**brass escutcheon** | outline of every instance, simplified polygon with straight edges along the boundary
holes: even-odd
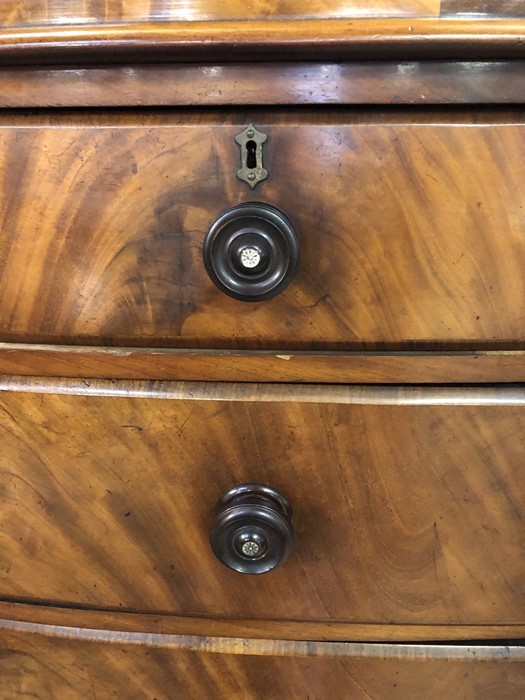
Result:
[[[235,141],[239,144],[241,152],[241,166],[237,174],[239,178],[249,184],[252,189],[261,181],[268,177],[268,172],[263,166],[263,145],[266,141],[268,137],[250,124],[246,129],[235,137]]]

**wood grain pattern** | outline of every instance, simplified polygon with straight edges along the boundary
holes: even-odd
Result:
[[[515,61],[448,61],[392,62],[376,61],[345,63],[274,63],[207,65],[162,65],[120,66],[81,67],[67,69],[52,67],[21,67],[0,69],[0,107],[131,107],[236,105],[339,104],[516,104],[525,102],[525,62]]]
[[[0,59],[7,65],[138,63],[157,62],[214,61],[308,60],[321,61],[339,61],[359,58],[384,59],[482,59],[523,58],[524,22],[518,19],[495,20],[457,19],[392,19],[326,20],[297,20],[190,21],[150,24],[86,24],[71,26],[36,27],[7,29],[0,33]]]
[[[325,385],[309,384],[289,385],[276,383],[155,381],[138,380],[116,381],[112,379],[60,378],[35,377],[0,375],[0,392],[15,392],[58,395],[148,398],[171,400],[285,403],[293,400],[301,403],[363,405],[408,406],[525,406],[525,388],[520,385],[505,387],[497,386],[465,387],[419,386],[403,386]]]
[[[334,389],[316,389],[317,397],[305,387],[291,388],[276,401],[270,385],[255,393],[249,385],[223,386],[239,400],[213,401],[213,387],[201,386],[202,401],[132,398],[132,388],[122,384],[122,397],[6,392],[1,397],[0,499],[2,503],[0,562],[0,597],[119,609],[233,617],[271,619],[411,624],[521,624],[525,620],[523,497],[524,392],[514,389],[494,391],[496,405],[483,405],[483,391],[476,406],[439,404],[430,389],[412,392],[412,403],[409,390],[355,391],[355,403],[320,403]],[[288,563],[264,577],[242,577],[213,560],[207,540],[218,496],[233,484],[251,480],[269,483],[289,496],[295,511],[296,547]],[[461,399],[461,390],[448,390],[448,396]],[[91,394],[106,390],[93,384]],[[188,385],[186,396],[198,390]]]
[[[234,351],[180,350],[137,348],[105,348],[74,346],[50,346],[0,343],[0,374],[27,376],[133,379],[254,382],[369,383],[387,384],[488,383],[513,383],[525,381],[525,351],[488,351],[445,353],[422,353],[296,352],[278,354],[267,351]]]
[[[525,225],[521,182],[525,181],[525,130],[520,112],[375,114],[349,111],[259,112],[254,110],[232,114],[101,115],[3,116],[0,128],[0,158],[2,235],[0,239],[1,341],[175,347],[342,350],[347,349],[469,349],[489,342],[521,348],[525,337],[523,314],[525,298]],[[290,216],[298,229],[301,249],[299,272],[289,289],[271,301],[248,304],[228,298],[214,287],[202,266],[202,240],[215,217],[230,206],[253,199],[271,202]],[[252,119],[269,137],[264,159],[271,176],[253,193],[237,177],[239,152],[233,138]]]
[[[476,661],[525,662],[525,645],[510,643],[504,645],[500,643],[484,644],[412,644],[338,642],[283,640],[270,640],[222,637],[205,637],[194,635],[176,635],[102,630],[76,626],[70,627],[0,619],[0,634],[11,631],[62,639],[122,644],[153,648],[162,648],[220,654],[233,654],[263,657],[319,657],[351,659],[361,659],[365,658],[405,660],[422,660],[437,659],[449,661]]]
[[[235,112],[1,114],[0,120],[0,342],[0,372],[0,381],[0,698],[228,699],[341,698],[520,700],[525,695],[524,366],[525,251],[523,114],[516,109],[450,112],[298,111],[239,109],[239,104],[523,103],[524,14],[515,1],[421,0],[352,1],[184,0],[8,0],[0,5],[0,107],[233,105]],[[304,264],[294,285],[280,298],[254,309],[221,297],[203,274],[200,253],[203,237],[215,214],[250,197],[277,204],[299,224]],[[266,577],[246,578],[227,570],[212,558],[207,539],[218,495],[236,482],[256,479],[285,490],[295,508],[296,547],[288,565]],[[251,120],[270,134],[264,157],[271,176],[252,196],[237,180],[238,152],[232,137]],[[520,387],[399,387],[400,382],[522,382]],[[115,381],[119,378],[192,379],[188,382]],[[395,382],[397,386],[341,386],[343,382]]]
[[[272,657],[206,653],[134,646],[47,638],[20,632],[3,632],[2,637],[3,652],[0,658],[0,670],[5,697],[37,697],[41,700],[78,700],[93,697],[104,700],[125,695],[128,700],[142,700],[145,696],[160,700],[184,697],[207,700],[239,698],[245,700],[278,700],[282,698],[347,697],[379,700],[386,697],[396,700],[440,700],[449,694],[467,700],[521,699],[525,686],[524,662],[474,661],[371,659]]]
[[[507,645],[518,644],[518,639],[525,639],[525,625],[387,625],[346,623],[338,621],[323,622],[264,619],[201,617],[182,615],[157,615],[74,608],[45,606],[4,602],[0,601],[0,623],[4,629],[14,629],[10,622],[29,624],[35,634],[38,628],[41,634],[53,635],[56,628],[60,628],[61,634],[79,638],[84,630],[98,631],[106,639],[117,631],[127,634],[136,641],[158,638],[160,646],[163,636],[211,638],[237,637],[246,640],[244,648],[260,640],[289,640],[309,642],[311,656],[317,642],[377,642],[381,640],[388,642],[405,642],[409,644],[431,640],[451,643],[455,640],[474,642],[487,645],[488,641],[497,646],[497,640],[507,640]],[[431,653],[438,654],[436,644],[430,652],[426,643],[424,648],[418,646],[419,658],[429,658]],[[457,660],[462,652],[467,659],[469,646],[455,654],[451,653],[448,658]],[[515,649],[508,658],[514,660],[521,651]],[[322,647],[328,652],[329,647]]]

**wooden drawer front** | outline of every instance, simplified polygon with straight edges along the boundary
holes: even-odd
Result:
[[[353,389],[341,387],[276,389],[250,386],[142,384],[114,385],[124,396],[96,396],[102,389],[92,385],[87,396],[8,392],[1,396],[0,506],[0,597],[19,600],[40,600],[109,608],[258,618],[441,624],[524,623],[525,606],[523,437],[525,433],[524,395],[510,389],[493,394],[472,393],[471,405],[446,405],[461,400],[461,391]],[[262,576],[249,576],[230,571],[214,558],[207,541],[218,497],[235,484],[257,480],[283,490],[294,506],[295,546],[290,559],[280,568]],[[523,405],[506,405],[513,398]]]
[[[335,698],[415,700],[440,700],[448,695],[466,700],[521,699],[525,690],[525,674],[524,649],[517,647],[513,649],[517,660],[502,660],[506,648],[485,649],[484,660],[475,661],[476,648],[444,646],[440,648],[420,646],[409,650],[397,645],[368,645],[317,643],[269,642],[255,640],[165,636],[131,635],[74,628],[49,629],[47,637],[34,632],[41,626],[35,624],[31,634],[15,629],[0,629],[1,656],[0,669],[4,698],[36,697],[42,700],[83,700],[88,697],[111,698],[170,700],[175,697],[188,697],[206,700],[240,698],[244,700],[279,700],[283,698]],[[382,653],[373,646],[382,647]]]
[[[321,111],[304,113],[220,115],[4,117],[0,126],[1,229],[0,244],[0,341],[255,348],[292,348],[399,347],[423,343],[460,348],[479,343],[524,342],[525,234],[523,187],[525,180],[525,132],[520,114],[488,114],[475,124],[469,115],[390,114]],[[221,293],[208,278],[202,259],[203,238],[219,213],[247,200],[271,203],[290,217],[298,232],[301,254],[298,271],[292,284],[274,299],[256,303],[240,302]],[[237,178],[239,148],[234,139],[251,119],[268,136],[263,159],[270,176],[253,190]]]

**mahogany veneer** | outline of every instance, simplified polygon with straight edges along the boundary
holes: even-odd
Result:
[[[525,127],[518,113],[455,114],[425,113],[380,114],[351,112],[240,113],[97,116],[4,116],[0,128],[0,168],[4,183],[2,207],[4,216],[0,253],[2,311],[0,333],[2,341],[223,348],[324,349],[388,346],[398,349],[407,343],[454,344],[453,349],[472,348],[477,342],[524,341],[525,264],[522,187],[525,177]],[[203,239],[216,216],[237,203],[250,200],[271,202],[290,217],[298,232],[301,259],[294,283],[275,299],[246,305],[219,292],[211,282],[202,262]],[[233,139],[252,120],[269,135],[263,161],[270,175],[253,193],[237,179],[239,148]]]
[[[355,0],[135,1],[6,0],[0,14],[0,696],[67,700],[88,697],[246,699],[317,698],[521,700],[525,693],[524,449],[525,421],[525,121],[525,30],[523,4],[514,0]],[[243,303],[220,293],[206,273],[201,250],[209,226],[225,209],[247,202],[262,202],[282,210],[297,230],[301,252],[297,274],[283,293],[265,302]],[[214,557],[208,539],[220,495],[242,482],[261,482],[282,491],[293,505],[294,546],[283,566],[258,577],[232,572]],[[241,156],[235,137],[251,123],[267,135],[262,159],[269,176],[253,190],[237,177]],[[246,520],[232,519],[238,536],[224,545],[254,556],[267,545],[261,488],[256,514],[244,489]]]
[[[161,698],[188,696],[204,700],[232,698],[278,700],[283,697],[306,697],[341,696],[341,689],[353,698],[394,698],[402,700],[424,696],[430,700],[440,700],[448,694],[457,694],[466,700],[492,700],[496,691],[501,698],[519,698],[524,689],[525,662],[519,661],[501,663],[506,651],[500,647],[492,650],[493,659],[476,662],[470,660],[447,660],[446,655],[457,648],[441,647],[441,658],[432,658],[424,648],[409,658],[395,658],[395,648],[385,649],[385,658],[319,658],[314,655],[317,645],[309,642],[309,657],[244,655],[242,641],[229,653],[213,653],[222,646],[220,640],[202,639],[202,646],[207,651],[188,651],[167,646],[128,645],[115,640],[112,644],[74,639],[75,629],[69,638],[50,637],[5,630],[2,634],[7,648],[0,659],[3,687],[8,697],[30,695],[47,700],[53,700],[58,696],[67,700],[82,700],[86,697],[112,698],[115,688],[124,688],[129,700],[141,700],[146,696]],[[471,648],[472,656],[478,649]]]
[[[270,389],[242,385],[224,395],[221,385],[180,385],[179,400],[169,384],[129,384],[118,397],[97,396],[112,389],[93,382],[86,386],[67,384],[68,395],[43,394],[29,384],[0,398],[4,419],[0,464],[3,511],[0,568],[0,594],[4,597],[88,606],[240,617],[296,619],[439,624],[506,624],[525,619],[523,548],[525,544],[523,526],[516,514],[523,511],[523,448],[525,392],[510,389],[469,398],[464,391],[371,390],[301,387],[278,394]],[[212,559],[207,541],[218,496],[235,484],[252,481],[272,484],[288,496],[294,510],[296,545],[291,559],[278,570],[262,577],[239,576]],[[60,391],[51,381],[42,391]]]

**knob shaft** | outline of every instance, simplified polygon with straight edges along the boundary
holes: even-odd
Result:
[[[212,225],[205,239],[203,251],[204,264],[211,279],[217,287],[230,296],[243,301],[260,301],[271,298],[279,293],[291,282],[297,267],[299,252],[297,236],[289,219],[275,207],[262,203],[243,203],[221,214]]]
[[[266,573],[283,563],[291,551],[293,538],[292,519],[292,509],[286,497],[278,490],[263,484],[255,483],[244,483],[236,486],[222,496],[218,504],[219,511],[210,535],[210,543],[214,553],[221,562],[230,568],[241,573],[252,574]]]

